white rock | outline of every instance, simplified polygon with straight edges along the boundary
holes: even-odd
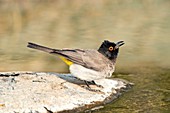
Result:
[[[94,81],[98,84],[102,85],[104,88],[100,88],[93,86],[95,85],[89,85],[94,89],[102,90],[99,92],[90,91],[85,88],[86,86],[83,81],[77,79],[73,76],[69,74],[63,74],[36,72],[1,72],[0,75],[0,112],[5,113],[12,113],[16,112],[23,113],[36,113],[40,112],[41,113],[46,113],[48,109],[49,110],[53,112],[57,112],[65,110],[71,110],[77,108],[84,107],[88,105],[95,105],[100,102],[103,103],[105,100],[107,98],[114,94],[118,94],[117,90],[122,88],[126,88],[129,83],[123,80],[117,79],[104,79],[96,81]]]

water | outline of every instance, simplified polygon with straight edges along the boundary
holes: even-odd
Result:
[[[169,113],[170,109],[170,86],[169,88],[170,80],[170,70],[168,70],[156,67],[149,67],[145,66],[147,67],[140,67],[143,72],[140,72],[136,73],[132,71],[131,74],[125,73],[127,74],[119,72],[119,74],[115,74],[116,77],[122,78],[126,79],[135,83],[135,86],[129,91],[124,94],[123,95],[123,96],[119,98],[110,104],[106,105],[104,109],[96,111],[95,113],[141,113]]]
[[[63,72],[68,72],[68,67],[59,59],[54,56],[41,52],[29,49],[26,46],[29,41],[55,48],[81,48],[85,49],[88,48],[97,49],[105,38],[106,39],[114,41],[124,40],[126,44],[122,46],[120,52],[116,67],[116,71],[113,77],[123,78],[135,83],[134,88],[112,103],[107,105],[104,109],[96,112],[122,112],[126,113],[137,112],[169,112],[170,104],[170,62],[170,53],[169,49],[170,41],[170,0],[151,0],[147,1],[135,0],[130,0],[126,1],[120,0],[92,0],[81,1],[77,0],[70,1],[60,0],[56,1],[48,0],[39,2],[37,1],[31,0],[20,1],[22,0],[10,1],[0,1],[0,71],[30,71]]]

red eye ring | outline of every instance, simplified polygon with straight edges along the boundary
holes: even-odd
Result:
[[[113,51],[114,48],[111,46],[109,47],[109,51]]]

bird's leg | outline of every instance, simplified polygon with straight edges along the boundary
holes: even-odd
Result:
[[[88,81],[84,80],[84,81],[88,88],[90,88]]]
[[[86,90],[87,88],[89,91],[98,92],[102,92],[100,90],[92,89],[89,84],[88,81],[84,80],[84,81],[87,86]]]
[[[92,80],[92,83],[95,85],[100,88],[104,88],[102,85],[96,84],[94,80]]]

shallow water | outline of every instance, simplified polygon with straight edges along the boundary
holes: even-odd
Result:
[[[148,0],[150,1],[132,0],[127,1],[119,0],[95,0],[91,1],[91,0],[82,1],[74,0],[70,2],[62,0],[54,1],[49,0],[40,2],[32,0],[16,1],[0,1],[0,71],[38,71],[61,72],[68,72],[68,67],[59,59],[54,56],[46,54],[45,53],[29,49],[26,46],[29,41],[55,48],[81,48],[88,49],[86,48],[96,49],[99,47],[101,42],[105,39],[115,41],[124,40],[126,44],[121,48],[116,67],[116,71],[113,76],[119,78],[123,78],[135,83],[135,86],[129,91],[112,103],[107,105],[104,109],[96,112],[122,112],[126,113],[137,112],[168,112],[170,107],[169,105],[170,95],[170,54],[169,50],[170,40],[170,0]]]
[[[104,109],[100,109],[100,110],[93,112],[96,113],[141,113],[169,113],[170,111],[170,70],[159,68],[161,67],[149,67],[146,66],[145,68],[141,67],[144,72],[140,72],[136,73],[132,71],[131,74],[121,74],[121,72],[116,74],[115,75],[116,78],[123,78],[130,81],[135,83],[134,87],[124,94],[119,98],[113,102],[107,105],[105,105]]]

